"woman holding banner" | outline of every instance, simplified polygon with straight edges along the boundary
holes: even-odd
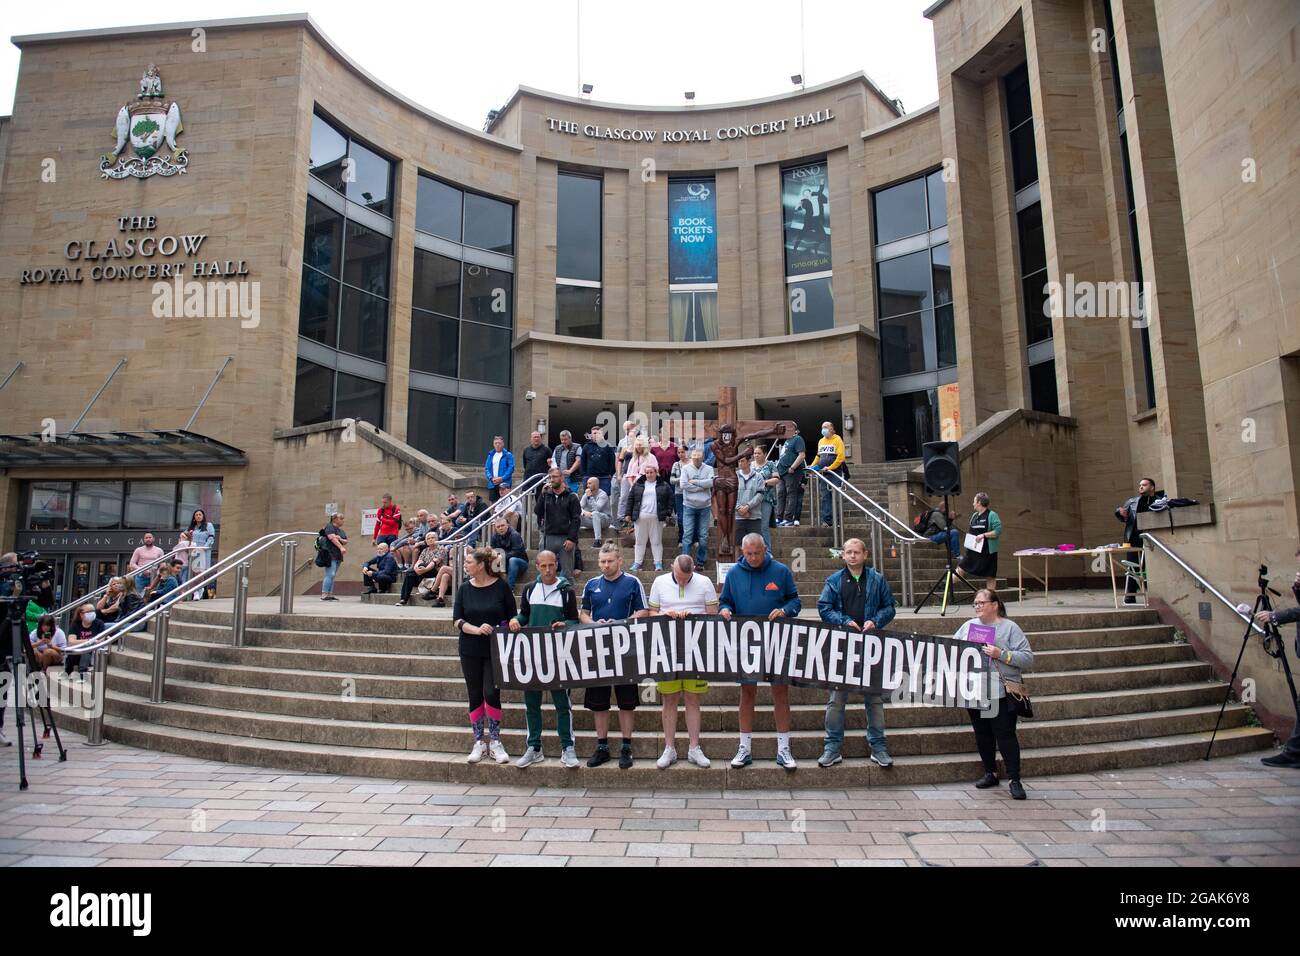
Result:
[[[973,605],[977,616],[961,625],[954,637],[983,644],[983,652],[995,666],[990,688],[991,704],[987,711],[975,708],[968,709],[985,775],[974,784],[979,790],[998,786],[996,755],[1000,750],[1010,783],[1009,792],[1013,799],[1023,800],[1027,797],[1020,779],[1020,747],[1016,733],[1017,719],[1022,706],[1027,708],[1027,695],[1023,706],[1008,692],[1007,684],[1023,688],[1022,671],[1033,667],[1033,653],[1022,629],[1007,618],[1005,604],[994,589],[984,588],[976,593]]]
[[[518,613],[513,593],[505,581],[494,549],[480,547],[466,554],[464,561],[465,580],[457,591],[453,615],[459,639],[459,655],[467,690],[470,721],[475,742],[466,762],[478,763],[487,751],[497,763],[504,764],[510,759],[500,740],[501,706],[500,689],[495,685],[491,656],[491,644],[495,631]],[[485,746],[483,738],[485,719],[491,742]]]

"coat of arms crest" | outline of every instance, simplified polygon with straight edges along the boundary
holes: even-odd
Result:
[[[168,106],[163,97],[162,80],[157,66],[151,63],[141,79],[139,92],[134,102],[126,104],[119,110],[115,125],[116,144],[113,152],[102,157],[100,167],[103,178],[121,179],[129,177],[144,178],[154,175],[169,176],[185,172],[188,165],[188,151],[177,146],[176,139],[183,131],[180,107],[175,101]],[[133,155],[126,156],[128,141]],[[165,146],[170,155],[162,155]]]

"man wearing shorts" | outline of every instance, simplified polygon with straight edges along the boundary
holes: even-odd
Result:
[[[600,576],[588,581],[583,591],[579,615],[583,624],[612,622],[648,616],[644,592],[638,579],[621,571],[622,556],[620,547],[612,542],[606,542],[599,552]],[[610,761],[608,734],[611,691],[617,700],[622,743],[619,761],[619,769],[629,769],[633,766],[632,741],[634,726],[634,712],[638,702],[637,684],[621,684],[613,686],[587,687],[584,697],[584,707],[593,712],[597,739],[596,749],[586,764],[591,769]]]
[[[694,571],[694,561],[688,554],[681,554],[674,560],[670,572],[658,576],[652,583],[649,598],[650,613],[681,619],[690,614],[717,614],[719,605],[715,588],[708,578]],[[658,682],[658,690],[663,698],[662,720],[666,746],[657,763],[658,769],[668,769],[678,758],[675,743],[678,703],[685,696],[686,722],[689,737],[688,762],[705,769],[711,765],[700,745],[701,714],[700,698],[709,688],[706,680],[680,679]]]
[[[741,548],[743,559],[732,567],[727,574],[720,600],[720,615],[729,621],[733,616],[759,616],[771,620],[799,616],[801,605],[797,587],[789,567],[771,558],[761,535],[753,532],[742,539]],[[797,768],[790,748],[790,711],[788,678],[774,678],[771,682],[777,738],[776,764],[790,772]],[[739,712],[740,746],[730,765],[738,769],[752,764],[752,731],[758,680],[741,679],[740,708]]]

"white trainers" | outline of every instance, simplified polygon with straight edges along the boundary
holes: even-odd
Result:
[[[563,749],[560,759],[562,765],[567,768],[575,768],[579,766],[579,760],[576,754],[575,747],[571,746]]]
[[[742,746],[738,750],[736,755],[731,761],[731,767],[739,769],[748,766],[752,764],[752,754],[749,748]]]
[[[486,746],[481,739],[475,741],[474,745],[467,758],[467,762],[473,764],[480,762],[486,752]]]
[[[703,768],[708,768],[711,764],[710,760],[706,757],[701,748],[697,747],[691,747],[688,751],[687,758],[689,762],[698,767]]]
[[[489,749],[490,756],[499,764],[506,764],[509,760],[509,756],[502,744],[499,740],[493,739],[490,744]]]
[[[4,733],[2,729],[0,729],[0,746],[12,746],[12,744]]]
[[[676,762],[678,758],[675,748],[671,747],[666,747],[661,756],[656,762],[656,766],[660,769],[666,769]]]
[[[529,747],[516,763],[516,767],[520,769],[524,769],[535,763],[539,763],[545,761],[545,756],[541,750]]]
[[[792,771],[798,768],[789,748],[785,747],[779,749],[776,756],[776,763],[781,767],[788,771]]]

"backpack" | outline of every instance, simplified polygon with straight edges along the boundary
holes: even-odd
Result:
[[[314,563],[316,567],[327,568],[332,562],[332,556],[329,547],[329,542],[327,537],[323,531],[317,534],[315,542],[315,554]]]

